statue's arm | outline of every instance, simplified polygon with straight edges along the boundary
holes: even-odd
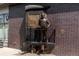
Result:
[[[47,22],[48,26],[46,27],[50,27],[51,25],[50,21],[48,19]]]

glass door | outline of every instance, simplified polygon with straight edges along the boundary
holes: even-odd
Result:
[[[0,46],[7,46],[8,40],[8,22],[7,18],[8,20],[8,15],[6,14],[1,14],[0,17],[0,44],[1,42]]]

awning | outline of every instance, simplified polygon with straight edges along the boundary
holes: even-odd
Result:
[[[43,6],[39,5],[27,5],[26,7],[25,5],[25,10],[34,9],[40,9],[45,8]]]

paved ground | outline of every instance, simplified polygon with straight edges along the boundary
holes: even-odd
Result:
[[[10,48],[4,47],[5,48],[0,48],[0,56],[12,56],[22,51],[19,50]]]
[[[5,48],[0,48],[0,56],[38,56],[40,55],[29,53],[22,54],[22,52],[20,50],[11,48],[3,47]],[[50,54],[41,54],[40,56],[54,56],[56,55]]]

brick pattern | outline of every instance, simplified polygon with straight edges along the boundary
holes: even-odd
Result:
[[[61,55],[62,56],[62,55],[79,55],[79,11],[74,11],[74,12],[66,12],[66,13],[64,12],[64,13],[57,13],[57,14],[52,14],[52,15],[50,15],[51,16],[52,20],[56,20],[54,22],[55,23],[55,29],[56,29],[56,39],[55,40],[56,41],[55,49],[51,52],[54,53],[55,55]],[[53,22],[53,21],[52,22]]]
[[[13,19],[9,19],[9,32],[8,36],[9,36],[8,46],[12,48],[20,48],[22,46],[20,44],[22,43],[20,42],[21,40],[20,30],[22,25],[23,18],[11,18]]]

